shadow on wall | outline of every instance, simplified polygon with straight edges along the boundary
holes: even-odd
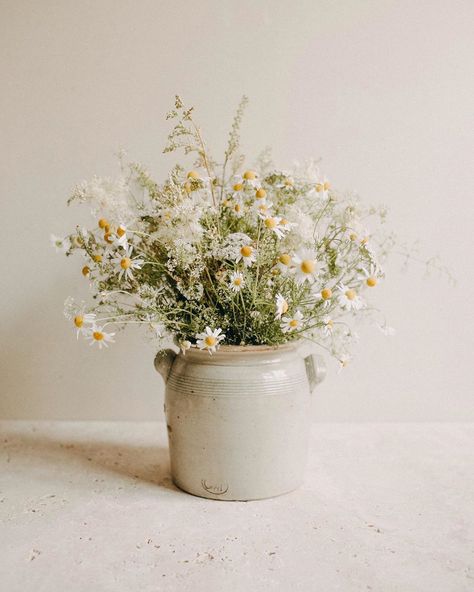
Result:
[[[73,284],[67,274],[48,284],[48,293],[35,293],[34,297],[11,303],[10,321],[2,329],[2,349],[0,357],[0,417],[15,419],[86,419],[137,420],[147,418],[162,420],[162,398],[163,384],[153,367],[155,349],[136,332],[127,330],[116,335],[116,343],[109,349],[100,351],[95,347],[90,347],[81,337],[77,341],[74,328],[62,315],[64,296]],[[86,292],[81,296],[90,301]]]

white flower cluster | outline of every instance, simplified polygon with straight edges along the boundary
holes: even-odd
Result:
[[[298,339],[310,339],[325,348],[345,366],[355,334],[350,325],[354,317],[370,314],[366,293],[375,288],[384,276],[381,261],[385,255],[384,238],[379,232],[386,210],[364,207],[355,196],[338,194],[313,161],[284,172],[270,167],[268,162],[261,168],[227,171],[228,162],[243,162],[234,152],[238,146],[235,121],[223,166],[219,168],[209,156],[197,127],[190,126],[191,114],[178,99],[171,118],[178,118],[167,152],[183,147],[187,153],[197,151],[198,159],[194,169],[187,171],[177,165],[162,185],[154,181],[143,166],[132,163],[116,180],[95,178],[76,187],[70,200],[89,204],[98,224],[91,230],[80,229],[64,238],[52,236],[53,247],[67,255],[79,250],[85,259],[82,271],[95,293],[95,306],[87,308],[67,301],[66,312],[79,334],[102,347],[113,341],[114,332],[105,331],[107,327],[141,323],[160,339],[173,337],[184,352],[193,346],[214,353],[221,343],[276,345]],[[393,332],[384,321],[378,326],[387,334]]]

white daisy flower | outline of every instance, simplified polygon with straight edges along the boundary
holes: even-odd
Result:
[[[241,178],[241,182],[244,186],[245,187],[250,187],[257,188],[260,186],[260,182],[259,182],[257,173],[256,172],[251,170],[246,170],[243,174]]]
[[[324,176],[319,178],[315,185],[315,190],[318,195],[323,198],[327,198],[328,196],[328,192],[331,187],[329,180]]]
[[[285,231],[289,231],[293,228],[297,227],[298,225],[297,223],[291,222],[287,219],[283,217],[282,216],[280,223],[283,227],[284,227]]]
[[[381,270],[377,268],[374,264],[371,264],[369,268],[362,267],[358,278],[365,282],[368,287],[375,287],[378,282],[378,278],[381,274]]]
[[[351,360],[351,357],[348,355],[341,355],[338,360],[339,364],[339,366],[338,373],[339,373],[345,368],[348,366]]]
[[[52,234],[50,236],[50,241],[53,247],[55,248],[56,252],[60,252],[65,253],[70,249],[71,245],[71,243],[68,237],[63,238]]]
[[[313,283],[313,294],[316,301],[322,301],[323,305],[323,308],[327,308],[332,304],[331,300],[333,296],[333,292],[330,287],[326,287],[320,290],[318,286],[317,290],[314,289],[315,285]]]
[[[325,315],[322,319],[322,332],[325,337],[329,337],[332,335],[334,327],[334,321],[327,315]]]
[[[73,322],[77,330],[77,338],[79,338],[79,334],[82,333],[86,336],[89,332],[91,328],[86,325],[94,325],[96,320],[96,315],[93,313],[85,313],[81,310],[82,311],[77,311],[76,315],[73,318]]]
[[[240,218],[244,215],[245,211],[245,206],[242,199],[240,198],[234,198],[234,199],[229,205],[230,209],[234,216]]]
[[[232,188],[233,190],[231,195],[233,199],[237,200],[241,200],[243,195],[244,185],[241,179],[238,179],[234,184]]]
[[[287,232],[291,229],[288,226],[281,223],[282,218],[277,216],[270,216],[260,215],[260,217],[263,221],[265,227],[272,231],[276,234],[279,239],[284,238],[286,232]]]
[[[251,267],[252,263],[256,261],[256,252],[254,248],[249,245],[243,245],[240,249],[238,254],[235,260],[237,264],[241,259],[246,267]]]
[[[226,337],[222,333],[222,329],[220,328],[213,330],[212,331],[210,327],[206,327],[205,331],[201,333],[196,335],[196,344],[199,349],[207,349],[211,355],[219,347],[220,343]]]
[[[268,201],[265,199],[259,199],[261,200],[256,200],[253,204],[253,209],[258,213],[262,215],[266,215],[266,216],[270,215],[271,209],[273,205],[273,203]]]
[[[281,253],[278,258],[276,267],[278,268],[283,275],[285,275],[289,274],[293,266],[292,257],[287,253]]]
[[[119,280],[125,275],[125,279],[133,279],[133,270],[139,270],[144,265],[144,261],[138,257],[131,258],[133,248],[129,247],[124,253],[117,256],[113,261],[117,266],[117,273],[119,273]]]
[[[229,287],[235,292],[239,292],[245,284],[243,274],[240,272],[236,271],[231,274]]]
[[[294,258],[296,279],[297,283],[301,284],[307,281],[312,284],[318,276],[326,270],[326,266],[324,262],[318,260],[315,251],[307,249],[302,249],[295,254]]]
[[[101,350],[103,346],[108,348],[108,344],[114,342],[113,335],[114,337],[115,333],[108,333],[103,330],[103,327],[93,325],[91,329],[87,333],[86,337],[92,347],[96,342]]]
[[[281,318],[284,313],[285,315],[288,310],[288,303],[284,297],[280,292],[276,296],[276,310],[275,319],[281,319]]]
[[[357,293],[355,289],[347,287],[342,283],[338,288],[339,292],[338,301],[341,307],[342,308],[349,311],[362,309],[363,303]]]
[[[281,328],[283,333],[291,332],[297,329],[300,329],[303,323],[302,323],[304,318],[302,313],[298,310],[292,317],[282,317]]]

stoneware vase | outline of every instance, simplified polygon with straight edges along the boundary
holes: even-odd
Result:
[[[179,488],[197,496],[220,500],[252,500],[277,496],[294,490],[302,483],[305,469],[310,422],[310,393],[325,376],[325,366],[321,357],[305,352],[300,344],[289,344],[277,347],[257,346],[222,346],[211,356],[208,352],[192,348],[185,353],[176,353],[170,349],[159,352],[154,364],[166,383],[165,410],[169,441],[172,479]]]

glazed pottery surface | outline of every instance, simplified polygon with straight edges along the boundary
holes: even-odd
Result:
[[[265,346],[222,346],[213,354],[193,348],[183,354],[168,350],[158,353],[154,365],[166,381],[165,408],[169,440],[172,479],[178,487],[192,494],[212,499],[229,500],[249,500],[277,496],[295,489],[301,484],[305,471],[310,414],[310,393],[325,374],[324,361],[318,356],[306,355],[300,346],[291,344],[273,348]]]

